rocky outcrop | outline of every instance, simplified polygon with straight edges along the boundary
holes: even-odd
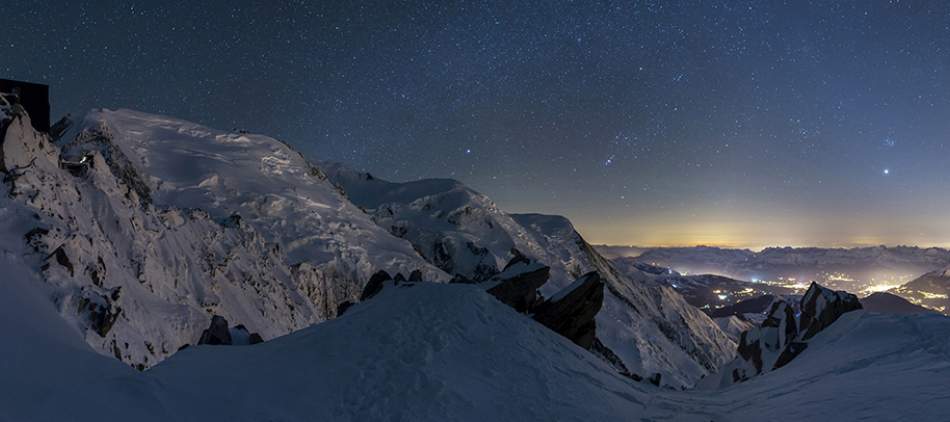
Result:
[[[813,282],[799,303],[801,313],[797,320],[795,308],[790,304],[782,300],[775,301],[761,325],[741,334],[737,347],[737,358],[722,369],[719,376],[705,380],[702,384],[708,387],[722,386],[745,381],[757,375],[781,368],[791,362],[808,348],[808,341],[818,333],[827,328],[843,314],[861,308],[856,296],[842,291],[832,291]]]
[[[585,349],[591,349],[595,343],[596,333],[596,326],[595,317],[603,305],[604,293],[604,283],[600,276],[597,272],[590,272],[585,275],[553,297],[537,306],[534,313],[534,319],[572,341]]]
[[[516,265],[507,266],[505,271],[493,278],[489,283],[496,283],[486,291],[502,302],[510,306],[519,312],[525,313],[530,311],[542,301],[537,290],[547,282],[550,274],[550,268],[536,263],[521,262]]]
[[[232,341],[227,320],[219,315],[213,315],[209,328],[204,330],[197,344],[220,345],[231,345]]]
[[[89,290],[83,291],[82,295],[78,303],[78,313],[86,319],[91,329],[101,337],[105,338],[123,311],[116,303],[120,296],[120,288],[116,287],[110,294],[102,295]]]
[[[385,270],[380,270],[371,276],[371,277],[365,286],[360,296],[360,301],[364,301],[370,299],[381,291],[385,282],[393,279]]]
[[[807,340],[829,326],[843,314],[855,310],[862,309],[862,305],[855,295],[842,291],[834,291],[821,286],[813,281],[801,301],[801,312],[800,324],[803,340]]]
[[[197,344],[202,345],[251,345],[263,342],[263,338],[257,333],[251,333],[243,324],[239,324],[233,327],[229,327],[228,321],[223,317],[218,315],[214,315],[211,320],[209,328],[204,330]]]
[[[350,307],[354,305],[354,303],[350,301],[343,301],[345,302],[341,302],[337,307],[336,317],[337,316],[338,317],[343,315]]]
[[[761,325],[761,329],[765,335],[762,336],[765,347],[769,350],[778,350],[783,348],[793,341],[798,334],[798,328],[795,319],[795,313],[792,307],[786,301],[776,301],[772,306],[766,318]]]

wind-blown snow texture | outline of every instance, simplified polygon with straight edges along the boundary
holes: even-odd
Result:
[[[540,289],[545,296],[551,296],[588,271],[599,271],[607,286],[603,309],[597,316],[597,337],[620,358],[627,369],[644,377],[660,372],[663,384],[676,387],[689,386],[733,357],[734,345],[711,319],[685,302],[681,296],[670,288],[655,283],[644,273],[638,278],[620,274],[577,233],[570,221],[563,217],[537,214],[507,214],[500,210],[490,199],[454,180],[434,179],[403,183],[389,182],[335,163],[324,163],[328,177],[342,188],[350,199],[370,213],[375,221],[395,235],[409,240],[430,262],[450,273],[474,279],[486,279],[499,270],[512,256],[512,249],[551,267],[551,280]]]

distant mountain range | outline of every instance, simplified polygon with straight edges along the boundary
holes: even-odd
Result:
[[[668,248],[645,248],[639,247],[599,246],[598,250],[605,250],[614,255],[623,255],[638,262],[669,268],[681,273],[692,274],[714,274],[747,281],[767,281],[775,285],[792,286],[802,291],[807,283],[814,280],[833,288],[852,291],[864,296],[876,291],[885,291],[907,283],[923,274],[950,267],[950,250],[939,248],[924,248],[905,246],[888,247],[884,246],[853,248],[767,248],[758,252],[742,249],[733,249],[703,246]]]

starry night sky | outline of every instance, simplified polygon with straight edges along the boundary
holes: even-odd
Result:
[[[316,2],[41,1],[3,0],[0,15],[0,76],[50,83],[55,117],[70,112],[80,116],[93,107],[130,108],[172,115],[223,129],[245,129],[287,140],[313,159],[342,161],[393,181],[437,176],[457,178],[493,198],[505,210],[567,214],[591,242],[651,245],[712,244],[751,247],[769,245],[950,244],[950,1],[721,1]]]

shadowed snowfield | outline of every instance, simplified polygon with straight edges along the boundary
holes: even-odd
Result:
[[[887,316],[859,311],[848,314],[813,340],[808,351],[786,367],[722,391],[668,391],[626,379],[586,351],[499,302],[474,286],[425,283],[388,288],[370,301],[357,305],[341,317],[259,345],[242,347],[204,346],[190,347],[142,373],[89,349],[30,284],[29,275],[21,274],[0,285],[0,323],[8,338],[22,339],[0,351],[4,376],[0,382],[0,404],[9,420],[278,420],[405,420],[568,420],[620,420],[748,421],[786,418],[852,420],[937,420],[950,408],[950,319],[936,315]],[[16,275],[16,267],[6,264],[4,274]]]

